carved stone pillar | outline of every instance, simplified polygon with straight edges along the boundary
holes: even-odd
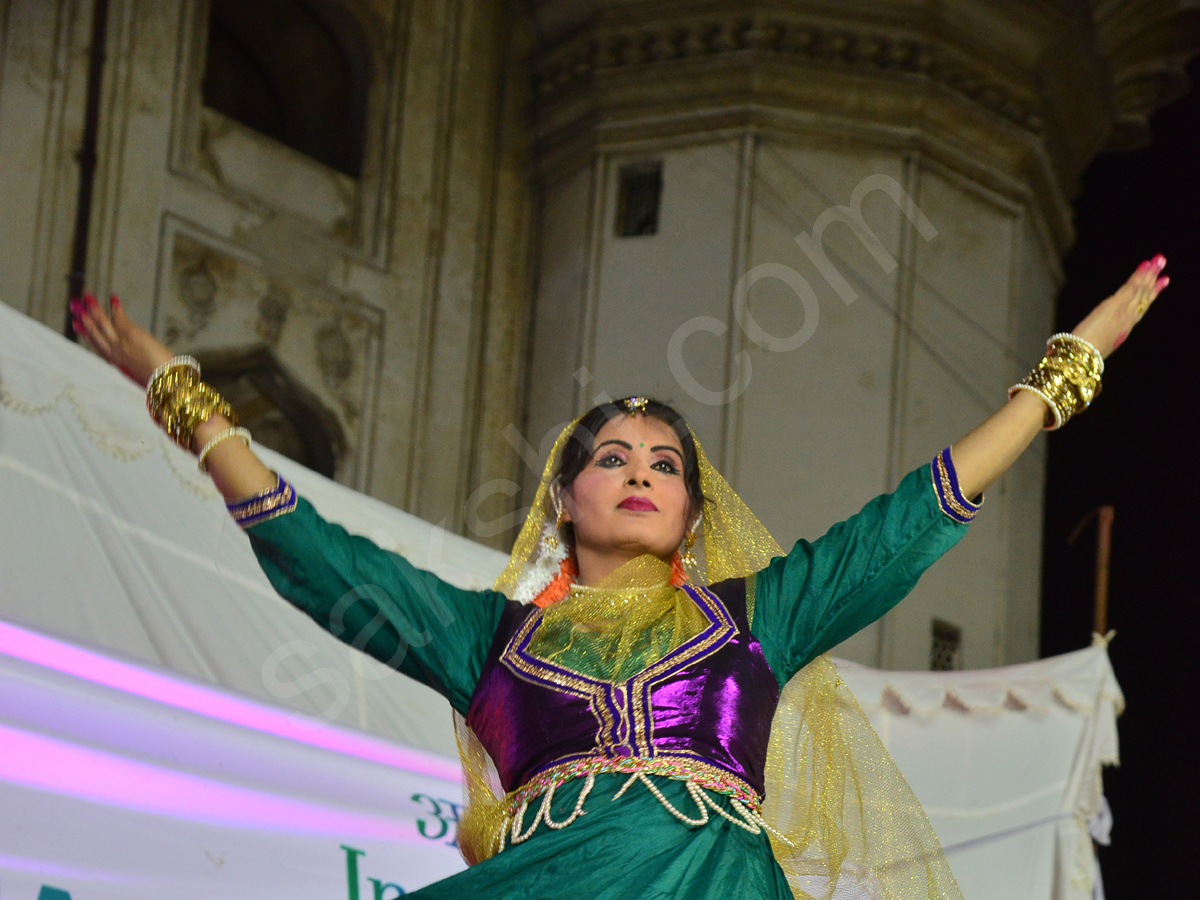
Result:
[[[529,408],[531,443],[598,398],[644,391],[679,403],[734,484],[786,547],[799,537],[814,538],[985,418],[1038,356],[1051,329],[1062,255],[1072,241],[1070,200],[1082,171],[1099,150],[1144,139],[1148,113],[1181,89],[1181,67],[1199,44],[1195,14],[1182,3],[1114,3],[1052,2],[680,2],[543,0],[535,5],[544,42],[535,67],[539,172],[544,200]],[[912,598],[839,651],[863,662],[908,668],[928,666],[934,618],[961,628],[963,664],[978,667],[1036,658],[1044,450],[1040,441],[988,495],[986,508],[962,543],[925,577]],[[661,173],[656,233],[621,237],[622,174]]]

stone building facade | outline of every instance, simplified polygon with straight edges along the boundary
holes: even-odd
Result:
[[[251,411],[251,427],[348,485],[458,530],[469,486],[511,472],[511,451],[499,433],[524,407],[519,372],[529,312],[531,195],[529,175],[527,45],[513,9],[503,3],[380,0],[235,2],[119,0],[16,0],[3,4],[4,65],[0,93],[0,176],[5,186],[0,294],[6,302],[55,327],[61,327],[80,185],[76,155],[84,129],[94,17],[98,7],[106,19],[106,60],[98,88],[97,165],[87,235],[86,284],[98,293],[119,292],[131,313],[174,347],[197,353]],[[359,131],[345,146],[321,145],[320,134],[330,128]]]
[[[0,0],[0,300],[62,329],[72,269],[97,293],[120,292],[132,314],[177,349],[198,354],[262,439],[346,484],[495,546],[505,547],[548,435],[596,399],[640,391],[678,402],[726,474],[785,546],[843,517],[982,419],[1041,352],[1072,233],[1070,198],[1094,155],[1147,141],[1149,114],[1187,88],[1182,69],[1200,43],[1196,10],[1181,0],[887,0],[776,0],[257,0]],[[960,635],[959,665],[988,666],[1036,657],[1044,447],[1041,442],[988,494],[988,511],[900,609],[841,649],[862,662],[914,669],[928,666],[933,622]],[[79,150],[95,142],[95,173]]]

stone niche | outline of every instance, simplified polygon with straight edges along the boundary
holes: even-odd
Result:
[[[156,316],[160,333],[169,345],[185,347],[206,361],[205,372],[231,389],[230,402],[242,403],[250,420],[255,409],[261,426],[251,426],[257,440],[352,484],[362,465],[379,367],[382,313],[362,300],[296,279],[293,274],[274,272],[269,264],[238,249],[190,231],[180,223],[172,231],[163,265],[164,286]]]

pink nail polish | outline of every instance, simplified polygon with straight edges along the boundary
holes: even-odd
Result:
[[[1165,256],[1159,254],[1154,257],[1152,261],[1153,264],[1156,269],[1160,270],[1165,267],[1167,261]]]
[[[1160,291],[1166,288],[1170,283],[1170,277],[1164,277],[1159,279],[1156,283],[1156,290]]]

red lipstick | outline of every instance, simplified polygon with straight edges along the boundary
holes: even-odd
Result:
[[[658,511],[657,506],[647,498],[639,496],[631,496],[622,501],[619,505],[619,508],[636,511],[647,511],[649,512]]]

